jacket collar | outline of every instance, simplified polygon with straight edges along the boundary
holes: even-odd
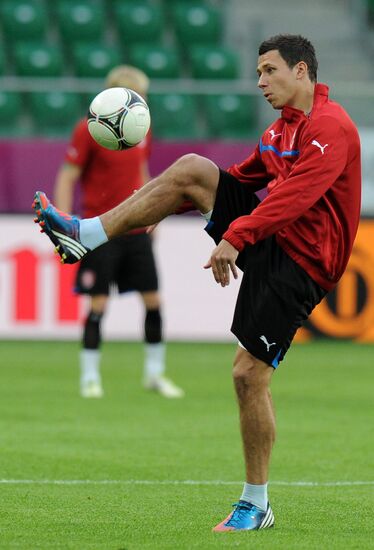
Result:
[[[314,91],[314,95],[312,111],[325,103],[328,99],[329,87],[322,83],[316,83]],[[286,105],[282,110],[281,117],[288,122],[299,120],[303,118],[307,118],[304,112],[300,110]]]

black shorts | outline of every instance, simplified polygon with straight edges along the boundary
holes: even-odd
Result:
[[[81,260],[77,274],[75,290],[78,294],[101,295],[108,295],[112,286],[116,287],[119,293],[131,291],[145,292],[158,290],[158,280],[151,238],[148,234],[140,233],[116,238],[102,245],[91,252]]]
[[[307,318],[326,293],[295,261],[291,259],[277,243],[276,238],[272,236],[253,245],[247,245],[239,255],[236,264],[244,272],[238,296],[231,330],[244,348],[257,358],[276,368],[285,355],[297,330]],[[238,217],[249,214],[260,203],[259,199],[234,177],[226,172],[221,171],[213,213],[206,230],[218,244],[230,223]]]

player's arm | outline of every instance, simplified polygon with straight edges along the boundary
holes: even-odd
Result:
[[[344,170],[348,159],[348,143],[344,130],[334,118],[326,116],[324,121],[319,120],[318,123],[311,124],[305,132],[300,145],[300,157],[295,163],[287,179],[276,185],[269,194],[250,215],[240,217],[232,223],[223,238],[229,241],[237,250],[241,251],[247,243],[252,244],[273,234],[301,216],[319,200],[334,183]]]
[[[54,201],[57,208],[65,212],[72,212],[74,188],[82,172],[82,168],[80,166],[65,162],[60,168],[56,177],[54,191]]]
[[[87,164],[92,153],[92,148],[93,140],[88,131],[86,120],[82,119],[75,125],[69,145],[66,151],[64,162],[59,169],[55,180],[54,191],[54,200],[56,207],[65,212],[72,213],[74,188],[79,180],[82,173]]]

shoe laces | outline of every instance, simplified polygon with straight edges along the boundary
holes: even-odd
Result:
[[[240,526],[243,520],[247,517],[249,512],[256,508],[253,504],[244,501],[240,501],[232,505],[235,509],[232,514],[231,518],[229,520],[225,525],[227,526],[234,527]]]

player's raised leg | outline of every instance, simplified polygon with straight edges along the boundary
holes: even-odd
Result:
[[[35,221],[39,224],[54,244],[63,261],[67,263],[74,263],[80,260],[86,253],[112,238],[123,234],[132,229],[151,225],[157,223],[174,212],[186,201],[191,201],[195,207],[203,213],[209,212],[213,207],[219,179],[219,168],[210,160],[195,154],[188,154],[178,160],[159,176],[148,183],[136,193],[115,208],[98,217],[81,220],[75,217],[62,213],[53,206],[43,192],[37,192],[34,199],[33,206],[36,213]]]

